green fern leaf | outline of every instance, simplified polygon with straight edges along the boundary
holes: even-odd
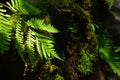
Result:
[[[44,22],[45,21],[40,19],[34,18],[30,19],[32,20],[28,20],[27,24],[33,28],[36,29],[38,29],[46,31],[50,33],[58,33],[59,31],[51,25],[49,24],[50,25],[45,25]]]
[[[41,58],[42,57],[42,60],[44,57],[46,59],[50,58],[50,57],[54,57],[58,59],[64,61],[58,55],[56,52],[54,48],[54,40],[52,38],[45,36],[41,34],[35,33],[37,38],[37,43],[36,44],[37,45],[37,51],[40,51],[38,52]],[[40,52],[41,51],[41,52]]]
[[[24,14],[29,15],[30,14],[35,15],[39,13],[40,13],[39,9],[35,8],[31,3],[26,0],[11,0],[12,6],[9,4],[10,6],[8,7],[10,7],[14,10],[12,11],[16,11],[16,10],[21,13]]]
[[[107,62],[113,71],[115,73],[120,76],[120,64],[119,59],[120,61],[120,56],[113,54],[115,55],[111,54],[115,51],[112,50],[112,46],[113,48],[114,46],[111,39],[110,38],[108,34],[109,33],[102,33],[102,32],[101,30],[101,34],[97,36],[98,43],[98,47],[100,48],[98,48],[100,56]]]
[[[105,49],[101,48],[99,49],[99,53],[102,53],[102,56],[106,59],[110,59],[110,55],[109,54]]]
[[[43,56],[42,51],[40,44],[40,43],[37,37],[36,38],[36,45],[37,51],[41,59],[43,60]]]
[[[106,60],[107,62],[107,64],[108,62],[110,66],[114,73],[116,73],[119,77],[120,75],[120,62],[116,62],[116,60],[114,61],[110,60]]]
[[[42,58],[49,59],[47,58],[51,57],[51,55],[49,51],[48,46],[45,45],[48,44],[54,45],[51,43],[49,43],[54,41],[50,40],[50,38],[45,36],[41,34],[36,33],[36,36],[38,40],[39,44],[38,43],[39,47],[38,50],[42,51],[40,53],[39,51],[40,58],[42,54]],[[48,43],[46,42],[49,41]],[[52,48],[53,48],[53,47],[52,46]]]
[[[48,53],[46,53],[46,49],[44,48],[46,48],[42,42],[41,41],[42,52],[43,54],[45,59],[49,58],[47,56]]]
[[[6,12],[6,10],[2,9],[2,6],[0,6],[0,42],[1,40],[0,45],[0,53],[3,54],[4,52],[5,51],[9,49],[8,45],[9,46],[10,45],[9,41],[11,40],[11,36],[10,38],[11,34],[10,33],[12,29],[11,24],[11,23],[8,18],[4,12]]]
[[[36,63],[34,62],[35,58],[35,53],[33,52],[35,52],[34,48],[35,50],[34,45],[35,40],[34,36],[34,32],[33,31],[29,29],[27,36],[26,44],[28,55],[28,56],[32,65],[33,65]]]
[[[20,17],[19,20],[17,20],[16,24],[14,24],[16,29],[15,32],[16,30],[15,37],[15,46],[20,56],[23,61],[24,62],[25,62],[24,53],[25,48],[24,50],[23,37],[23,32],[21,30],[22,26],[22,22]]]

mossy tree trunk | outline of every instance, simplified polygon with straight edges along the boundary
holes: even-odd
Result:
[[[58,34],[57,35],[58,44],[60,45],[61,50],[65,51],[63,52],[65,56],[65,63],[66,69],[65,73],[67,73],[67,76],[65,76],[67,80],[79,80],[81,76],[80,74],[79,76],[80,71],[77,70],[79,64],[82,64],[79,61],[82,56],[87,54],[94,55],[95,57],[96,44],[96,40],[94,32],[91,25],[92,25],[91,10],[92,5],[90,0],[80,0],[82,1],[77,0],[74,2],[69,3],[69,8],[58,8],[53,10],[50,10],[51,16],[52,24],[56,26],[61,32]],[[89,65],[84,65],[87,66]],[[91,65],[91,62],[90,63]]]

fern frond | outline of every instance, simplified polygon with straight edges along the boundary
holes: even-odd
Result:
[[[98,48],[99,46],[98,50],[101,57],[102,58],[108,63],[110,67],[113,71],[115,73],[120,76],[120,62],[119,59],[120,61],[120,56],[113,54],[114,51],[112,49],[114,45],[113,45],[112,41],[109,36],[109,35],[102,34],[104,35],[100,34],[102,35],[98,35],[97,40],[98,38]]]
[[[38,38],[36,36],[36,48],[39,55],[42,60],[43,60],[42,47],[41,49],[40,43]]]
[[[44,35],[39,33],[39,35],[36,31],[35,33],[36,37],[36,47],[38,52],[41,59],[48,59],[50,57],[54,57],[60,60],[62,60],[58,55],[55,50],[54,47],[54,40],[52,38],[45,36]],[[44,22],[45,21],[40,19],[34,18],[30,19],[32,20],[28,20],[27,24],[29,25],[27,26],[30,26],[34,29],[48,31],[46,32],[53,33],[58,33],[59,31],[55,28],[49,24],[50,25],[45,25]]]
[[[34,61],[35,59],[35,53],[33,52],[35,52],[34,48],[35,50],[34,43],[35,43],[34,32],[33,31],[29,29],[27,36],[26,45],[28,56],[32,65],[36,64],[35,63]]]
[[[36,38],[37,43],[36,41],[37,50],[41,58],[44,59],[42,58],[48,59],[50,57],[54,57],[58,59],[63,61],[58,55],[55,50],[54,47],[54,40],[52,38],[45,36],[41,34],[35,33],[36,35],[37,40]]]
[[[38,9],[31,4],[31,3],[26,0],[11,0],[12,6],[9,4],[9,8],[10,7],[14,10],[12,11],[16,10],[21,13],[24,14],[28,15],[31,14],[35,15],[39,13],[40,13],[39,9]]]
[[[3,54],[4,52],[5,51],[9,49],[9,47],[8,47],[10,43],[9,43],[11,39],[10,35],[12,35],[10,33],[12,29],[11,24],[11,23],[6,15],[8,14],[3,13],[7,11],[3,9],[2,10],[2,6],[0,6],[0,42],[1,40],[0,45],[0,53]]]
[[[51,25],[49,24],[50,25],[45,25],[44,22],[45,21],[40,19],[34,18],[30,19],[32,20],[28,20],[27,24],[33,28],[36,29],[38,29],[46,31],[50,33],[58,33],[59,31]]]
[[[15,25],[15,30],[16,28],[15,32],[16,30],[15,37],[15,46],[20,56],[23,61],[24,62],[25,62],[24,53],[25,48],[24,50],[23,37],[23,33],[21,29],[22,27],[22,23],[21,18],[19,18],[16,23],[17,24],[13,24]]]

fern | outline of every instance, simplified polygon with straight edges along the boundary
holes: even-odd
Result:
[[[110,10],[113,5],[114,1],[115,0],[105,0],[105,2],[108,6]]]
[[[62,60],[58,55],[55,50],[54,45],[54,40],[51,33],[58,33],[59,31],[50,24],[46,25],[44,22],[44,19],[35,18],[33,17],[34,15],[39,14],[40,10],[39,10],[33,6],[26,0],[11,0],[11,4],[7,2],[7,5],[4,5],[12,11],[10,16],[5,14],[6,10],[2,9],[1,10],[2,6],[0,6],[0,42],[1,40],[0,47],[0,53],[4,54],[4,51],[9,50],[10,41],[12,41],[15,48],[16,48],[17,52],[20,56],[24,63],[25,62],[26,64],[26,61],[28,58],[31,64],[31,65],[35,66],[35,58],[39,58],[38,57],[42,60],[49,59],[47,58],[52,58],[54,57],[60,60]],[[40,55],[38,56],[37,57],[37,52]],[[31,18],[31,16],[32,14],[33,15],[32,17],[34,18]],[[48,35],[45,34],[47,33]],[[29,55],[26,55],[27,54]]]
[[[101,57],[103,59],[107,62],[113,71],[115,73],[120,76],[120,64],[119,59],[120,61],[120,56],[113,54],[114,51],[112,51],[114,45],[113,45],[112,41],[109,36],[109,35],[105,33],[106,34],[102,34],[102,32],[100,36],[99,34],[97,38],[98,40],[98,50]]]
[[[36,44],[37,50],[42,60],[44,55],[45,60],[46,59],[48,59],[50,57],[54,57],[58,59],[63,61],[58,55],[55,50],[54,47],[54,43],[53,45],[54,41],[52,38],[36,33]]]
[[[24,50],[23,37],[23,33],[21,29],[22,27],[22,21],[20,20],[22,20],[19,16],[18,19],[16,23],[15,25],[14,23],[15,27],[15,32],[16,30],[15,37],[15,46],[22,60],[25,62],[24,56],[24,52],[25,48]]]
[[[7,3],[13,12],[20,12],[22,14],[31,15],[29,14],[35,15],[40,13],[39,9],[35,8],[31,3],[26,0],[11,0],[12,6],[11,4],[7,2]]]
[[[62,60],[57,54],[55,51],[54,46],[54,40],[53,39],[42,34],[37,34],[39,33],[35,32],[36,38],[36,47],[38,52],[41,59],[45,58],[46,59],[53,56],[54,57],[58,58],[58,59]],[[29,27],[30,25],[33,29],[47,31],[49,33],[55,33],[60,32],[58,30],[49,24],[50,25],[45,25],[44,22],[44,20],[39,19],[35,18],[31,18],[30,21],[29,19],[27,23]]]
[[[7,11],[6,10],[1,8],[4,6],[0,5],[0,53],[2,54],[9,49],[9,45],[10,45],[9,41],[11,40],[10,36],[12,35],[10,34],[12,29],[11,26],[11,24],[9,20],[8,19],[8,15],[7,17],[8,14],[3,13]]]
[[[26,44],[28,55],[29,58],[32,65],[34,65],[35,54],[34,51],[35,53],[34,44],[35,39],[34,38],[34,32],[31,32],[33,31],[29,29],[27,36]]]
[[[58,33],[59,31],[51,25],[49,24],[50,25],[45,25],[44,22],[44,20],[35,18],[31,18],[33,19],[28,20],[27,24],[33,28],[36,29],[38,29],[46,31],[50,33]]]

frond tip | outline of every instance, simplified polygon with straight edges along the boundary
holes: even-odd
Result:
[[[50,33],[58,33],[59,31],[50,24],[46,25],[44,22],[44,20],[35,18],[30,18],[32,19],[28,20],[27,24],[33,28],[36,29],[38,29],[46,31]]]

